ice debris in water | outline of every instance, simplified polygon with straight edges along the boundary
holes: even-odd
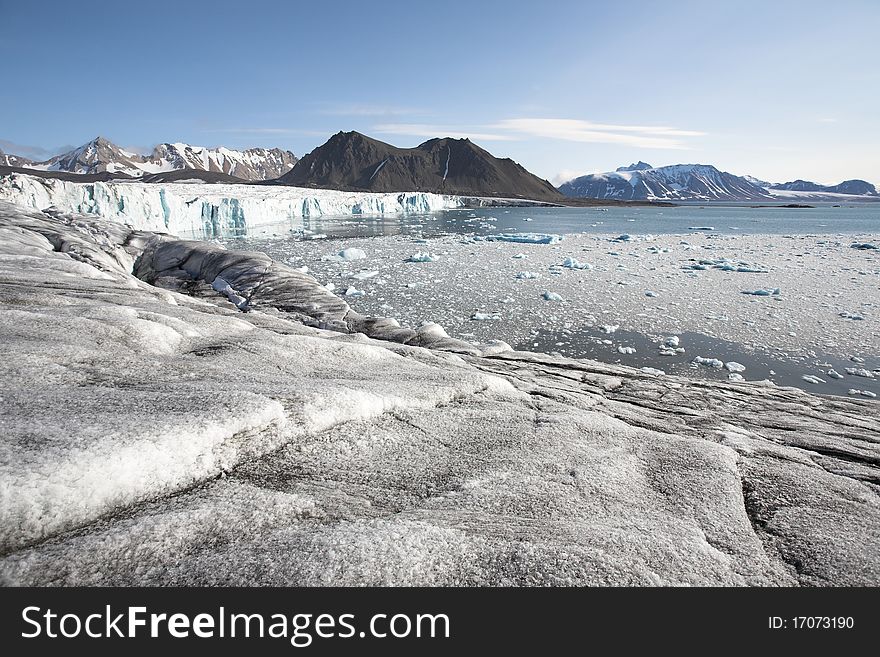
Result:
[[[728,374],[728,379],[729,381],[738,382],[744,382],[745,378],[740,374],[736,372],[732,372]]]
[[[619,325],[600,325],[599,328],[602,331],[607,334],[611,334],[615,332],[619,329]]]
[[[536,279],[540,277],[539,273],[527,271],[521,271],[516,274],[515,278],[520,279],[526,280],[531,279]]]
[[[351,261],[365,259],[366,255],[364,251],[358,248],[352,248],[354,247],[341,250],[335,254],[326,256],[324,256],[324,260],[343,261]]]
[[[867,390],[853,389],[849,389],[848,392],[849,395],[860,395],[869,398],[875,398],[878,396],[874,392]]]
[[[362,281],[377,276],[380,272],[377,270],[363,270],[356,273],[350,274],[349,278],[356,280]]]
[[[870,371],[864,368],[845,368],[846,373],[852,376],[857,376],[865,378],[875,378],[874,374]]]
[[[434,262],[439,260],[439,256],[431,253],[425,252],[417,252],[410,257],[405,261],[414,263],[425,262]]]
[[[827,382],[823,379],[814,375],[801,375],[801,379],[809,383],[814,384],[823,384]]]
[[[720,369],[725,365],[721,360],[714,358],[707,358],[698,356],[692,362],[698,365],[703,365],[715,369]]]
[[[632,347],[626,346],[619,346],[617,349],[618,353],[627,355],[630,354],[634,354],[636,353],[636,349]]]
[[[862,250],[880,250],[880,246],[876,245],[872,243],[852,243],[851,248]]]
[[[742,293],[747,295],[760,296],[777,296],[781,294],[780,288],[761,288],[756,290],[748,291],[743,291]]]
[[[662,376],[666,373],[662,370],[650,367],[643,367],[639,370],[644,373],[653,375],[658,376]]]
[[[666,338],[664,342],[664,346],[669,347],[678,347],[680,344],[680,338],[677,336],[671,336]]]
[[[592,265],[588,263],[583,263],[573,257],[566,257],[562,264],[563,267],[571,269],[580,269],[587,270],[592,269]]]
[[[563,240],[562,235],[552,234],[530,233],[503,233],[501,234],[489,235],[484,238],[487,241],[494,241],[515,242],[537,244],[555,244]]]
[[[345,292],[345,296],[354,297],[361,297],[365,296],[365,292],[357,289],[354,287],[348,287]]]
[[[562,297],[558,294],[550,291],[545,291],[542,296],[546,301],[550,301],[559,302],[563,301]]]
[[[479,321],[496,320],[501,319],[500,314],[496,313],[486,313],[476,312],[471,316],[471,320],[475,321]]]
[[[743,365],[735,361],[729,361],[724,364],[724,367],[730,372],[736,373],[745,371],[746,367]]]
[[[653,291],[648,290],[644,292],[644,295],[647,297],[654,297],[658,296],[657,293]]]
[[[832,369],[834,368],[830,369],[826,372],[827,376],[828,376],[834,379],[840,379],[844,378],[843,375],[838,372],[834,369]]]

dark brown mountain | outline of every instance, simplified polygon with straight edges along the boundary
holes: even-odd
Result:
[[[399,148],[355,132],[341,132],[332,136],[327,142],[299,160],[291,171],[277,179],[275,183],[295,186],[356,191],[389,192],[419,191],[459,195],[541,200],[557,202],[565,200],[549,181],[540,179],[509,158],[499,159],[466,139],[439,138],[427,141],[414,148]]]

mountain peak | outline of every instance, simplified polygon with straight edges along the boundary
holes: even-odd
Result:
[[[561,197],[551,184],[536,177],[511,160],[497,158],[467,139],[446,137],[431,139],[413,148],[400,148],[355,132],[340,132],[302,158],[290,172],[279,179],[279,183],[296,186],[355,191],[390,192],[416,191],[471,196],[522,198],[559,201]]]
[[[57,171],[78,174],[95,174],[105,172],[123,177],[141,177],[148,174],[165,174],[180,170],[212,173],[207,178],[212,182],[217,179],[217,173],[234,179],[254,181],[277,178],[290,170],[298,160],[292,152],[279,149],[254,148],[246,151],[240,151],[224,148],[206,148],[180,143],[164,143],[157,145],[150,155],[142,155],[124,150],[105,137],[99,135],[83,145],[43,162],[36,163],[20,158],[4,155],[2,163],[15,166],[19,165],[40,170]]]
[[[623,166],[616,169],[617,172],[628,171],[641,171],[650,169],[654,168],[653,166],[640,160],[636,163],[634,163],[628,166]]]

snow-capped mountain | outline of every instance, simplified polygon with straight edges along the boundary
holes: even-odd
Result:
[[[878,192],[874,185],[863,180],[853,179],[832,186],[822,185],[813,182],[802,180],[797,180],[785,183],[769,185],[769,188],[773,190],[779,190],[801,192],[824,193],[855,195],[876,195]]]
[[[800,200],[804,201],[839,200],[841,196],[859,196],[867,200],[880,196],[874,185],[862,180],[848,180],[832,187],[801,180],[778,184],[771,183],[748,175],[738,176],[722,171],[711,165],[695,164],[681,164],[654,168],[641,161],[612,172],[586,175],[565,183],[558,188],[566,196],[616,200],[723,201]]]
[[[640,161],[630,167],[621,167],[614,172],[585,175],[563,184],[558,188],[565,196],[623,200],[682,200],[737,201],[767,199],[772,198],[767,190],[742,177],[720,171],[715,166],[700,164],[682,164],[654,168]]]
[[[277,178],[290,170],[298,159],[292,152],[279,149],[254,148],[240,151],[220,147],[208,148],[179,143],[163,143],[157,146],[150,155],[142,155],[124,150],[103,137],[97,137],[84,145],[43,162],[35,163],[17,157],[17,163],[5,162],[1,158],[14,156],[0,156],[0,162],[8,165],[47,171],[59,171],[81,174],[91,174],[106,172],[139,178],[145,175],[180,170],[189,170],[219,173],[250,181]]]
[[[0,149],[0,165],[14,167],[26,167],[35,163],[32,160],[16,155],[6,153]]]

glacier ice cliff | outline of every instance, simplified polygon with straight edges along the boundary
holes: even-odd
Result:
[[[39,210],[54,208],[62,212],[90,214],[129,225],[137,229],[190,234],[208,238],[244,234],[248,228],[285,222],[300,225],[302,219],[324,216],[374,216],[429,212],[464,206],[465,198],[421,192],[389,193],[347,192],[264,185],[233,185],[177,182],[166,184],[122,181],[84,183],[13,173],[0,177],[0,199]]]
[[[40,212],[0,202],[0,329],[4,337],[0,447],[0,582],[5,584],[545,585],[878,585],[880,575],[880,406],[872,401],[815,396],[795,389],[651,376],[633,368],[459,343],[434,325],[412,331],[387,318],[363,318],[308,276],[257,254],[237,252],[84,216]]]

